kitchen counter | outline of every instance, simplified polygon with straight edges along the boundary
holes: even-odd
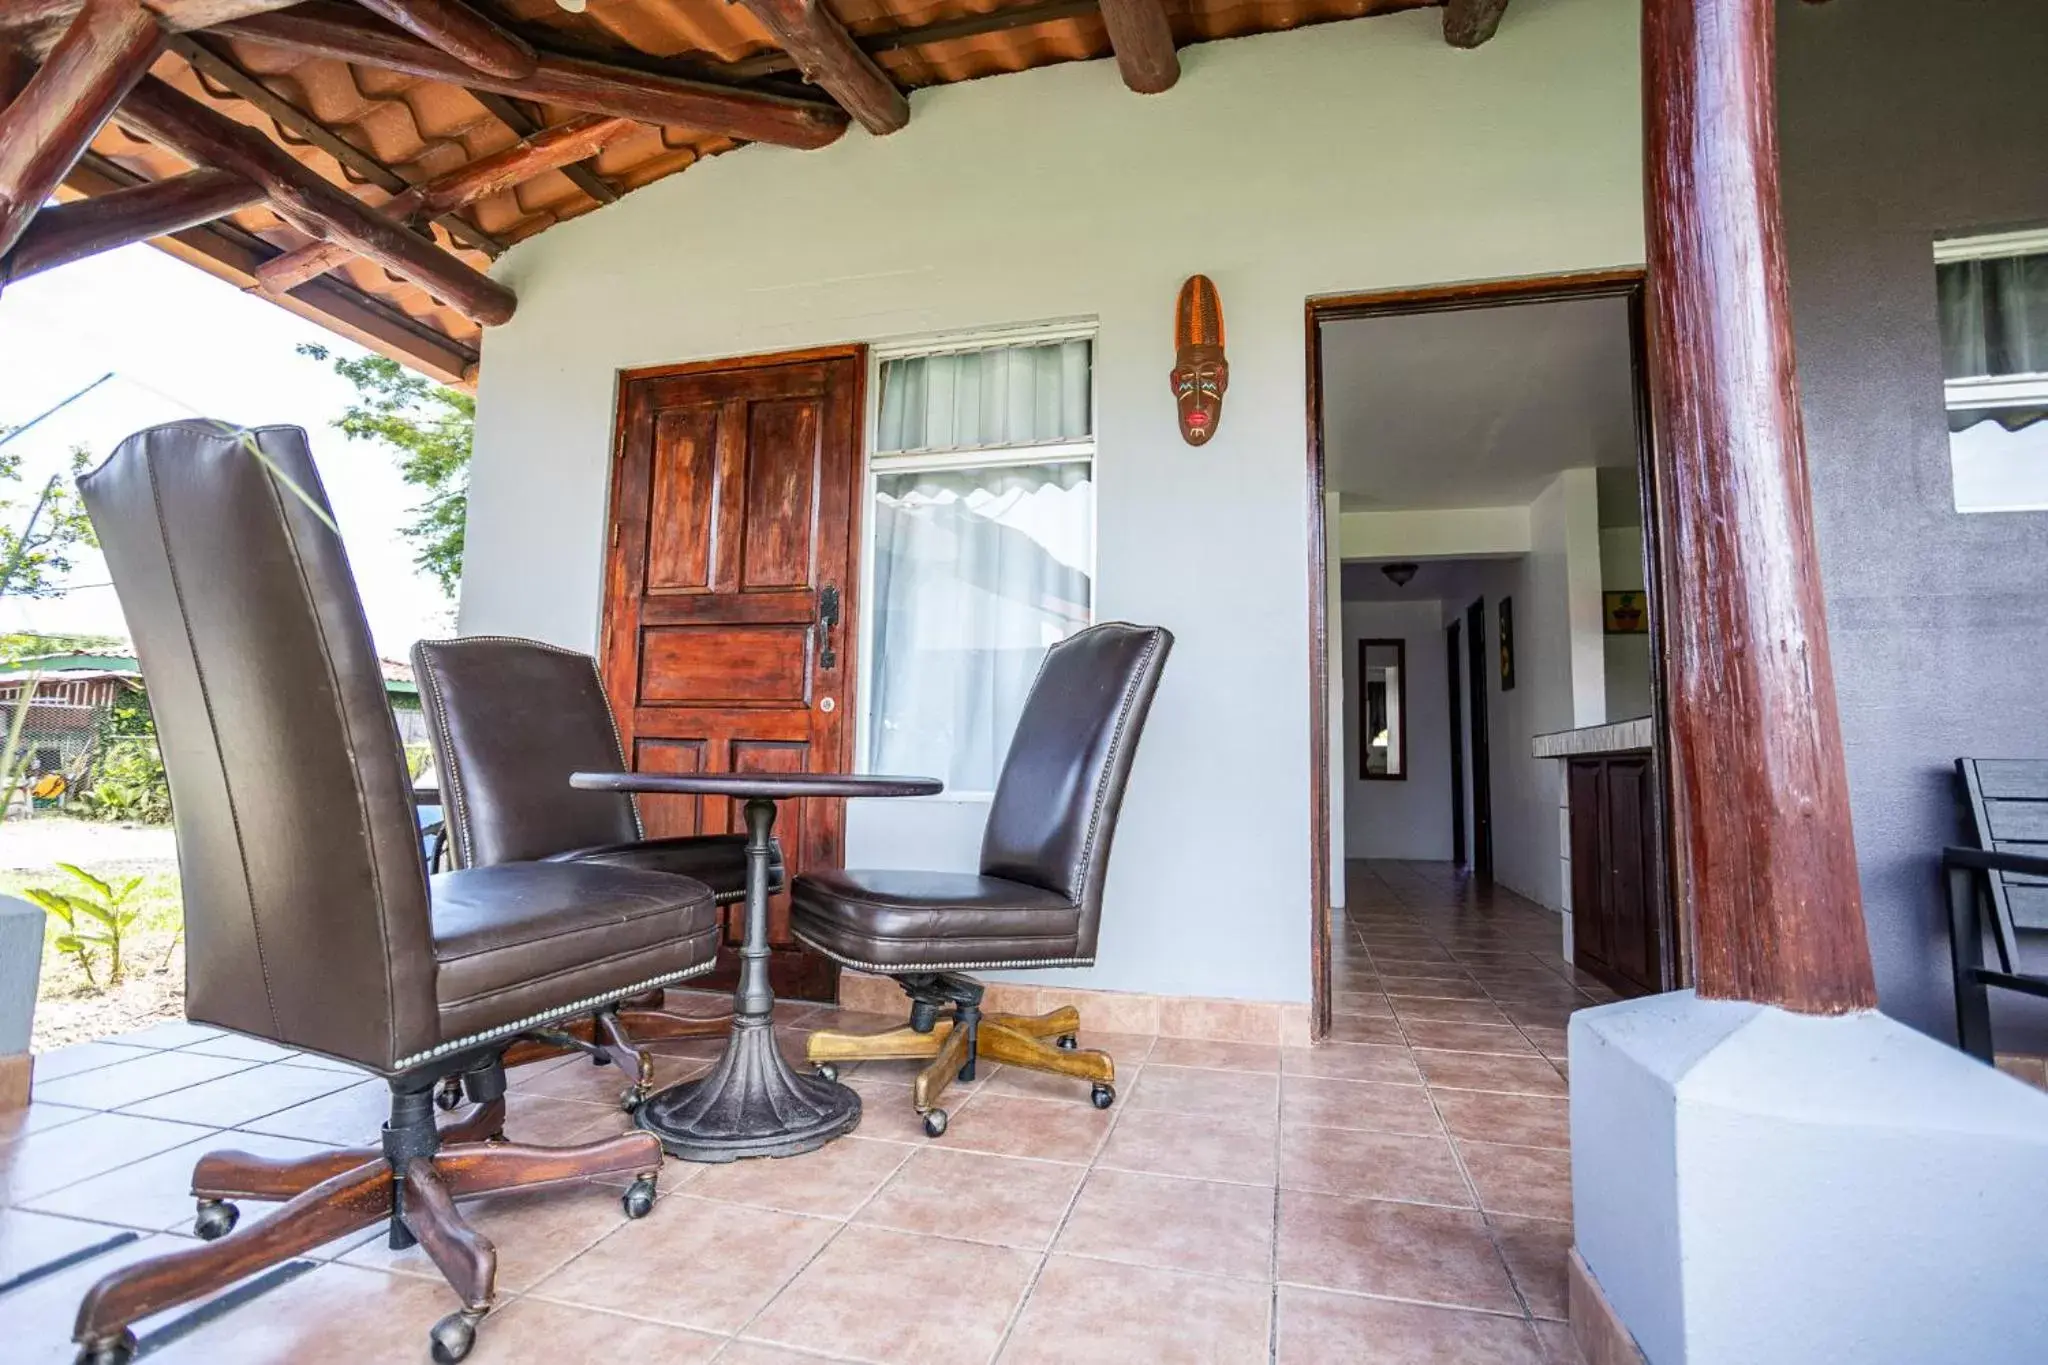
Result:
[[[1645,716],[1617,722],[1536,736],[1532,741],[1533,757],[1566,759],[1583,756],[1646,751],[1653,747],[1653,725],[1651,717]]]

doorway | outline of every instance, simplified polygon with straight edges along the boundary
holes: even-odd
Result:
[[[1636,896],[1630,914],[1669,917],[1668,895],[1639,893],[1668,880],[1661,653],[1654,590],[1657,543],[1645,368],[1643,276],[1639,270],[1311,300],[1306,308],[1310,477],[1314,1016],[1319,1032],[1329,1027],[1330,870],[1353,858],[1427,861],[1462,878],[1470,896],[1499,896],[1552,918],[1556,970],[1599,969],[1581,950],[1572,922],[1610,893]],[[1407,657],[1442,661],[1443,679],[1417,677],[1441,717],[1415,712],[1414,783],[1344,789],[1345,832],[1330,829],[1335,764],[1360,746],[1343,728],[1370,715],[1347,657],[1360,633],[1385,637],[1396,612],[1406,613]],[[1643,768],[1647,823],[1604,819],[1601,827],[1644,840],[1643,876],[1615,878],[1607,845],[1575,868],[1567,805],[1573,744],[1613,742],[1607,727],[1625,722]],[[1647,926],[1663,957],[1648,990],[1677,985],[1677,925]],[[1428,819],[1386,815],[1389,797],[1427,804]],[[1394,836],[1416,840],[1414,853],[1386,846]]]
[[[656,772],[828,772],[849,770],[857,667],[855,634],[865,349],[845,348],[629,372],[621,379],[599,659],[623,748],[634,770]],[[789,875],[843,865],[844,802],[809,798],[785,804],[777,829]],[[779,996],[826,1001],[836,997],[837,968],[794,939],[785,891],[770,903],[771,979]],[[735,803],[711,798],[642,797],[643,820],[648,837],[743,832]],[[728,906],[720,966],[705,984],[734,982],[744,907]]]

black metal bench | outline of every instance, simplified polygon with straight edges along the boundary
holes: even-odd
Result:
[[[2048,760],[1957,760],[1957,768],[1978,846],[1945,848],[1942,863],[1947,881],[1953,973],[1960,1047],[1988,1063],[1994,1054],[1988,992],[1995,987],[2048,999],[2048,973],[2026,971],[2020,951],[2022,934],[2048,934]],[[1988,907],[1998,969],[1984,965],[1984,917]]]

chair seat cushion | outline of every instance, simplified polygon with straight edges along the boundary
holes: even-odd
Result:
[[[1080,908],[1057,893],[1022,883],[972,874],[917,871],[836,870],[798,876],[792,886],[792,927],[802,940],[847,965],[880,970],[934,970],[1070,961],[1079,955]]]
[[[546,861],[586,862],[687,876],[705,884],[721,902],[743,898],[746,880],[746,838],[745,834],[671,837],[580,848],[552,855]],[[786,876],[779,840],[771,845],[770,873],[772,889],[781,890]]]
[[[521,1020],[565,1012],[582,1002],[611,997],[643,983],[710,965],[719,945],[719,918],[709,888],[692,879],[601,864],[515,862],[443,873],[431,879],[438,1004],[444,1040],[466,1037]]]

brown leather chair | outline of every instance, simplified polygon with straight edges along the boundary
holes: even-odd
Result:
[[[635,798],[631,794],[568,789],[568,778],[577,771],[622,771],[629,767],[594,658],[544,642],[501,635],[417,642],[410,653],[432,744],[454,868],[483,867],[511,861],[573,862],[685,875],[707,884],[720,906],[744,899],[746,869],[745,834],[646,838]],[[732,1016],[698,1017],[667,1012],[659,992],[645,998],[615,1003],[560,1031],[566,1041],[591,1050],[594,1060],[615,1062],[632,1080],[621,1102],[634,1109],[652,1087],[648,1059],[635,1043],[660,1038],[724,1036]],[[783,870],[779,844],[770,863],[775,889],[781,890]],[[546,1048],[522,1048],[509,1059],[515,1063],[551,1053]]]
[[[597,1197],[586,1176],[627,1176],[626,1213],[640,1217],[652,1206],[661,1150],[642,1132],[572,1148],[546,1149],[504,1143],[504,1052],[528,1031],[703,972],[713,964],[719,929],[709,888],[687,878],[594,863],[517,862],[427,876],[402,751],[359,598],[302,432],[288,427],[241,433],[210,422],[178,422],[133,436],[79,483],[145,670],[174,802],[187,940],[187,1014],[192,1020],[359,1065],[390,1083],[391,1107],[381,1146],[280,1162],[220,1151],[199,1159],[192,1180],[203,1244],[121,1268],[87,1293],[75,1324],[83,1361],[115,1365],[138,1349],[129,1325],[364,1227],[387,1221],[392,1246],[423,1245],[464,1303],[430,1333],[436,1360],[461,1360],[494,1300],[495,1250],[463,1222],[456,1199],[506,1189],[575,1181],[565,1197]],[[438,1128],[432,1094],[445,1077],[459,1077],[472,1107]],[[288,1201],[264,1221],[236,1232],[236,1198]]]
[[[1107,1052],[1075,1050],[1080,1017],[1072,1007],[1033,1017],[981,1013],[982,984],[960,974],[972,970],[1086,966],[1094,961],[1110,847],[1132,760],[1173,636],[1163,628],[1105,622],[1052,647],[1027,699],[1000,775],[985,832],[979,874],[843,870],[798,876],[792,886],[792,931],[802,942],[849,968],[894,976],[913,1002],[909,1026],[870,1036],[820,1030],[809,1038],[808,1057],[829,1075],[841,1060],[932,1057],[915,1082],[914,1101],[930,1135],[943,1134],[948,1119],[936,1102],[952,1078],[973,1079],[977,1058],[1090,1080],[1097,1108],[1114,1102],[1114,1064]]]

